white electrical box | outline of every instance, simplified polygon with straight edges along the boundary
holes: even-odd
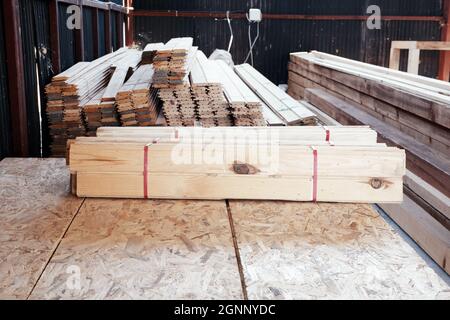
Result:
[[[252,22],[261,22],[262,20],[262,13],[260,9],[250,9],[249,14],[249,20]]]

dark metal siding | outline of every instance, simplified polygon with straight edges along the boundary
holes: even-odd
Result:
[[[94,10],[90,8],[84,7],[83,10],[83,26],[84,48],[84,57],[85,61],[90,61],[94,60],[95,56],[94,49],[93,24],[93,18]]]
[[[117,13],[113,11],[111,11],[111,17],[110,21],[111,27],[111,44],[113,48],[113,51],[116,51],[118,48],[118,39],[117,20]]]
[[[106,42],[105,23],[105,12],[101,10],[99,10],[98,15],[98,21],[99,27],[98,25],[99,37],[98,35],[99,43],[99,55],[102,56],[106,54]]]
[[[49,16],[47,0],[36,0],[32,1],[24,0],[20,0],[22,36],[23,64],[25,77],[27,113],[29,150],[30,156],[37,157],[41,157],[41,143],[44,148],[44,156],[47,152],[48,136],[47,123],[45,115],[45,107],[46,103],[44,89],[45,85],[49,82],[52,75],[50,57]],[[43,131],[41,139],[41,119]]]
[[[6,157],[11,155],[11,138],[10,115],[8,92],[7,72],[5,42],[3,12],[3,7],[4,6],[0,5],[0,160]]]
[[[60,50],[61,68],[61,72],[66,70],[72,66],[76,63],[75,36],[75,30],[70,30],[67,26],[67,19],[69,18],[69,14],[67,14],[67,9],[69,5],[63,3],[59,3],[58,11],[59,17],[59,30]]]
[[[390,45],[391,40],[439,40],[441,29],[440,22],[414,21],[383,21],[382,30],[368,30],[364,21],[278,20],[271,19],[261,22],[261,35],[254,50],[255,66],[276,83],[287,83],[287,64],[290,52],[317,50],[384,66],[388,65]],[[441,1],[421,0],[409,0],[361,1],[355,0],[333,1],[324,0],[244,1],[212,1],[200,0],[192,1],[170,0],[143,1],[138,0],[133,3],[136,10],[222,11],[228,10],[244,12],[252,6],[262,8],[263,13],[292,14],[311,14],[320,15],[335,14],[364,15],[368,4],[380,4],[383,15],[441,15]],[[135,17],[135,39],[143,45],[149,42],[166,41],[172,37],[191,36],[195,38],[195,44],[208,55],[216,48],[227,49],[230,35],[227,21],[209,18],[143,17]],[[236,63],[242,63],[247,55],[249,49],[248,38],[248,25],[246,19],[236,19],[232,21],[234,36],[234,42],[231,52]],[[421,74],[433,77],[437,77],[439,53],[425,51],[422,55]],[[404,60],[402,64],[406,69]]]

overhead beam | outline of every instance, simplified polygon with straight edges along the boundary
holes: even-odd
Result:
[[[193,11],[171,11],[173,10],[165,11],[143,10],[134,10],[130,12],[130,16],[169,17],[188,17],[211,18],[227,18],[227,12],[215,12]],[[263,19],[288,20],[337,20],[341,21],[349,20],[353,21],[357,20],[364,21],[368,19],[368,15],[312,15],[290,14],[269,14],[263,13]],[[426,21],[445,22],[444,17],[440,16],[383,16],[380,18],[384,21]],[[231,13],[229,18],[236,19],[247,19],[246,13]]]
[[[16,0],[4,0],[2,2],[4,13],[5,42],[9,45],[6,46],[6,57],[8,77],[11,122],[11,126],[13,141],[13,156],[25,157],[29,155],[26,98],[24,74],[23,61],[22,38],[20,20],[20,2]]]

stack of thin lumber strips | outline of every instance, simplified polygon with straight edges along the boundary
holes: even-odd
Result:
[[[344,125],[369,125],[379,133],[379,141],[405,149],[407,170],[404,180],[404,202],[398,205],[380,204],[381,208],[429,254],[443,269],[449,272],[450,246],[450,183],[449,136],[450,84],[436,80],[316,52],[292,54],[289,70],[289,92],[297,98],[304,98],[325,113]]]
[[[450,83],[371,65],[318,52],[291,54],[291,61],[289,67],[289,93],[297,98],[304,98],[317,107],[343,124],[348,125],[365,124],[378,131],[381,140],[392,146],[397,146],[405,149],[407,154],[407,168],[448,197],[450,197]]]
[[[66,144],[68,139],[72,139],[78,136],[85,135],[87,130],[83,113],[83,107],[87,104],[91,106],[92,102],[91,100],[98,97],[108,84],[112,73],[112,66],[120,63],[130,53],[130,49],[123,48],[113,53],[107,55],[90,63],[82,62],[75,65],[71,68],[53,78],[51,83],[46,86],[47,106],[47,115],[50,125],[50,134],[52,138],[51,149],[53,156],[63,156],[66,152]]]
[[[208,59],[202,51],[197,51],[194,63],[193,64],[190,76],[192,91],[192,96],[195,102],[196,108],[196,115],[202,127],[233,126],[233,121],[229,107],[225,97],[222,84],[220,78],[220,73],[216,62]]]
[[[249,64],[243,64],[235,67],[235,71],[240,77],[256,94],[274,113],[282,119],[286,125],[315,125],[317,121],[316,115],[299,102],[291,97],[284,91],[274,84]]]
[[[120,126],[120,121],[116,109],[116,94],[130,74],[134,72],[141,61],[141,53],[136,50],[129,50],[126,56],[118,63],[112,66],[112,70],[113,72],[109,83],[105,89],[99,92],[99,94],[82,107],[85,117],[87,129],[87,135],[91,136],[95,135],[97,128],[104,126]]]
[[[154,79],[154,86],[157,88],[168,88],[171,86],[182,85],[186,83],[189,72],[188,65],[188,60],[190,52],[192,48],[193,42],[193,38],[173,38],[164,47],[157,50],[156,55],[153,60],[155,70]]]
[[[278,127],[228,128],[168,128],[99,128],[96,138],[85,137],[76,139],[70,146],[69,162],[74,192],[81,197],[176,199],[238,199],[331,202],[392,203],[401,202],[403,197],[403,177],[405,173],[405,154],[403,150],[377,143],[377,134],[367,127]]]
[[[144,64],[138,68],[126,83],[118,90],[116,97],[117,109],[120,115],[121,121],[123,126],[148,126],[155,125],[158,117],[160,106],[160,101],[157,96],[157,90],[151,86],[154,71],[152,64]]]
[[[266,125],[263,113],[263,103],[255,94],[224,61],[217,60],[217,62],[220,72],[225,95],[230,105],[231,112],[236,126],[262,126]]]

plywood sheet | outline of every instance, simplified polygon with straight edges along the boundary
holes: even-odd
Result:
[[[242,291],[225,202],[167,201],[95,200],[87,200],[60,246],[37,286],[31,298],[38,299],[242,299]],[[70,267],[80,268],[80,290],[68,290],[67,283],[70,278]]]
[[[0,162],[0,223],[1,227],[0,240],[0,299],[26,299],[51,256],[58,243],[83,200],[71,196],[69,190],[69,173],[63,159],[50,159],[46,160],[30,159],[7,159]]]
[[[310,204],[273,202],[232,201],[230,204],[236,231],[249,299],[446,299],[450,299],[450,287],[414,250],[381,216],[368,205],[348,204]]]

